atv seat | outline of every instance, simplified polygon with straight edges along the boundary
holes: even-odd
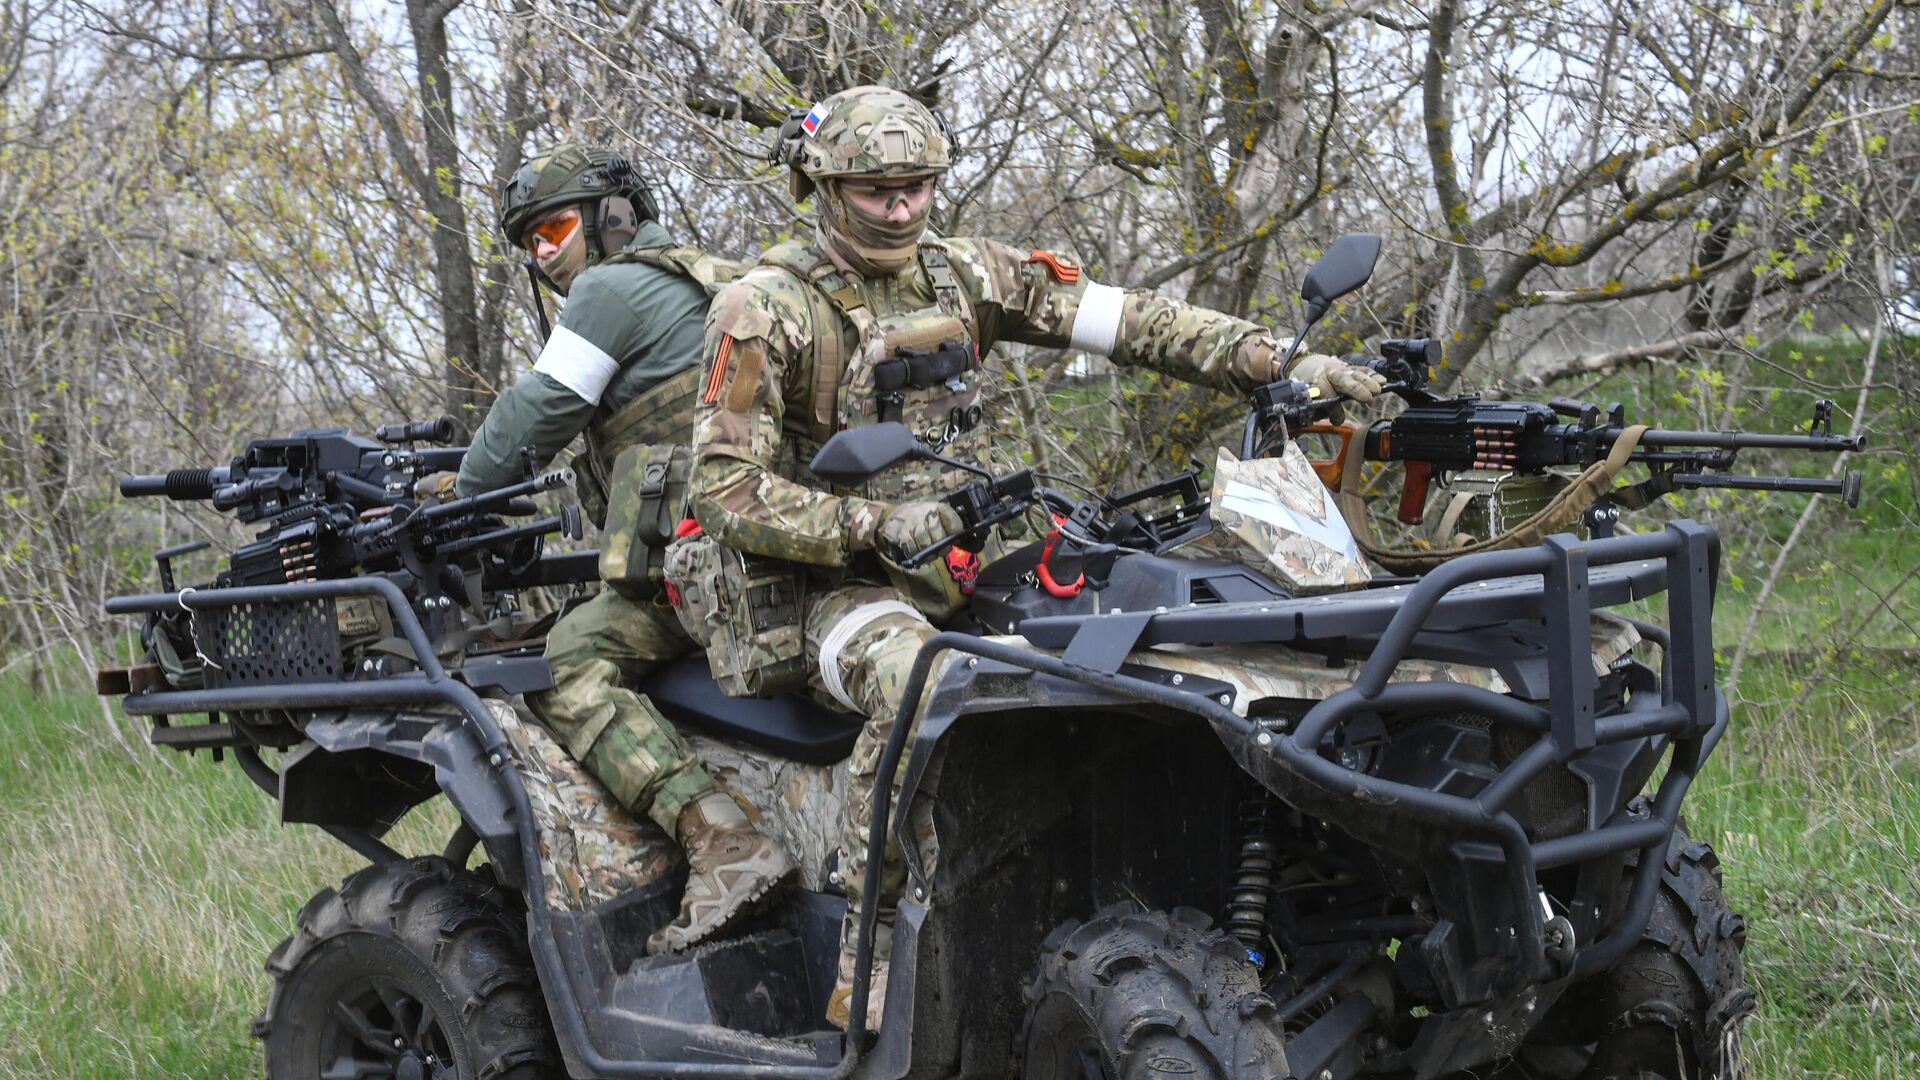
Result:
[[[735,698],[725,695],[713,680],[703,658],[693,658],[674,663],[647,680],[642,689],[669,720],[718,736],[744,742],[785,758],[818,765],[830,765],[848,756],[865,719],[855,714],[829,710],[800,695],[785,695],[775,698]]]

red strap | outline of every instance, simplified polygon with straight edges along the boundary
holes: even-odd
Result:
[[[1053,576],[1048,563],[1055,549],[1060,536],[1058,525],[1062,523],[1062,519],[1055,516],[1056,528],[1050,531],[1046,536],[1041,557],[1036,568],[1036,574],[1042,586],[1049,595],[1062,600],[1077,597],[1083,589],[1085,582],[1084,572],[1069,584],[1061,584]]]
[[[676,538],[683,538],[700,535],[703,530],[698,521],[690,516],[681,520],[676,527],[675,532]]]

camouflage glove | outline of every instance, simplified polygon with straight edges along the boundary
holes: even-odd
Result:
[[[457,474],[451,471],[438,471],[421,478],[414,484],[413,493],[417,505],[450,502],[457,498],[456,486]]]
[[[1349,363],[1336,357],[1322,354],[1310,354],[1297,361],[1288,373],[1291,378],[1304,382],[1318,391],[1322,398],[1331,399],[1339,396],[1363,404],[1371,402],[1382,392],[1387,380],[1369,367]]]
[[[962,529],[963,523],[958,512],[942,500],[926,500],[898,504],[890,508],[882,519],[877,531],[875,548],[890,562],[899,562]]]
[[[943,501],[929,500],[899,504],[889,509],[878,530],[875,548],[889,582],[903,593],[912,605],[938,625],[956,613],[966,604],[966,596],[945,559],[937,557],[910,571],[900,564],[910,556],[960,530],[964,525],[957,511]]]

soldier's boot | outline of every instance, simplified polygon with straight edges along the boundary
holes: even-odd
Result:
[[[857,909],[849,908],[844,926],[836,983],[830,995],[826,1017],[829,1022],[844,1031],[848,1026],[851,1014],[851,1002],[857,963],[855,944],[859,915]],[[865,1030],[870,1034],[879,1032],[884,1014],[890,961],[888,955],[893,934],[891,912],[883,910],[875,931],[872,972],[865,1012]]]
[[[678,817],[676,832],[688,856],[689,872],[678,918],[649,937],[646,950],[652,955],[680,951],[711,936],[749,906],[764,897],[796,867],[778,843],[754,829],[741,808],[724,792],[712,791],[687,804]]]

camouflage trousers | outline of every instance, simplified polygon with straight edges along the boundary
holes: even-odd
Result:
[[[890,586],[848,583],[809,599],[805,620],[805,632],[812,687],[819,698],[835,708],[853,708],[868,717],[852,750],[840,873],[850,903],[842,947],[850,948],[862,901],[873,798],[883,751],[892,731],[913,663],[924,642],[938,631],[907,602],[906,594]],[[894,906],[906,884],[904,857],[890,827],[883,855],[877,898],[882,924],[891,924]],[[892,935],[881,933],[875,943],[877,958],[888,959]],[[888,778],[896,795],[907,763],[904,754],[895,776]],[[891,820],[897,823],[906,810],[896,803]]]
[[[682,807],[717,788],[689,745],[652,703],[634,689],[653,669],[697,650],[671,609],[659,603],[636,602],[608,589],[566,615],[547,638],[546,656],[554,674],[555,688],[527,696],[527,704],[568,749],[630,812],[647,815],[673,837]]]

